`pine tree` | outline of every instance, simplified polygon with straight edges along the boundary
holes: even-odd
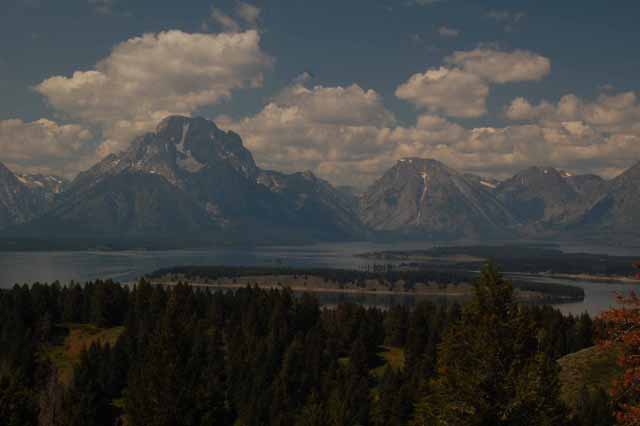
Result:
[[[565,412],[558,398],[559,391],[556,371],[551,360],[540,350],[533,322],[523,312],[514,301],[512,285],[503,279],[494,265],[489,264],[483,270],[475,286],[475,297],[465,308],[460,320],[448,328],[438,353],[437,377],[424,385],[421,398],[417,404],[413,425],[499,426],[504,425],[561,425],[565,423]]]

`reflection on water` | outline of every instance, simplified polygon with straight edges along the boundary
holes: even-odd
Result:
[[[72,281],[82,282],[99,278],[110,278],[120,281],[131,281],[145,274],[161,268],[183,265],[276,266],[307,267],[323,267],[361,269],[371,264],[371,260],[356,257],[358,253],[386,250],[414,250],[432,248],[433,244],[421,242],[386,244],[365,242],[349,243],[322,244],[293,247],[225,248],[204,250],[139,251],[103,252],[0,252],[0,287],[6,288],[18,283],[49,282],[56,280],[65,283]],[[557,307],[564,312],[576,314],[586,311],[596,315],[613,304],[615,293],[626,293],[633,289],[640,292],[640,285],[613,284],[598,282],[580,282],[543,278],[544,282],[551,282],[576,285],[584,288],[586,297],[583,302],[560,305]],[[371,305],[413,304],[418,299],[409,295],[377,295],[331,294],[318,296],[322,303],[335,304],[346,300]],[[615,247],[568,245],[559,247],[567,252],[585,252],[618,255],[637,255],[638,250]],[[457,244],[472,244],[472,241]]]

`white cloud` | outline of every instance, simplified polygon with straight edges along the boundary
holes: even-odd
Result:
[[[241,27],[233,18],[226,14],[221,10],[217,8],[211,8],[211,20],[216,23],[226,32],[231,32],[233,33],[240,32]]]
[[[342,124],[353,126],[373,124],[378,126],[391,124],[394,120],[393,115],[384,108],[380,95],[372,90],[365,90],[354,84],[347,87],[330,87],[316,86],[310,89],[301,84],[296,84],[285,89],[276,97],[274,103],[282,107],[294,108],[308,120],[318,123]]]
[[[293,80],[293,84],[299,85],[303,85],[312,80],[314,77],[310,72],[306,71],[305,71],[297,75]]]
[[[640,158],[640,128],[637,124],[640,120],[640,104],[634,92],[624,92],[616,94],[602,94],[592,101],[582,99],[573,94],[563,96],[556,104],[546,101],[534,104],[523,98],[515,98],[506,109],[507,118],[519,121],[528,121],[540,129],[549,152],[549,163],[583,172],[598,172],[608,175],[621,171]]]
[[[36,90],[45,97],[53,108],[82,123],[99,127],[105,140],[100,149],[102,155],[125,147],[133,136],[152,129],[164,117],[171,114],[190,114],[201,107],[214,104],[230,97],[233,90],[261,86],[263,71],[271,65],[272,59],[261,50],[259,32],[252,30],[240,33],[194,34],[173,30],[154,34],[148,34],[128,40],[116,46],[108,57],[99,62],[94,70],[74,72],[70,77],[54,76],[36,86]]]
[[[240,134],[248,148],[253,152],[259,164],[264,167],[287,171],[312,170],[337,182],[368,182],[372,174],[380,171],[373,166],[393,148],[388,143],[388,136],[394,121],[393,115],[384,108],[380,97],[374,90],[366,90],[355,84],[347,87],[330,87],[316,86],[311,89],[296,83],[281,92],[256,115],[235,122],[227,117],[217,117],[216,122],[224,128],[231,128]]]
[[[452,38],[458,37],[460,34],[460,30],[443,26],[442,26],[438,28],[438,34],[443,37]]]
[[[255,27],[258,23],[261,13],[261,9],[251,4],[240,1],[238,1],[236,8],[236,15],[245,22],[249,25]]]
[[[620,172],[640,157],[640,127],[631,125],[632,120],[628,117],[624,128],[612,133],[603,132],[604,127],[611,128],[618,121],[604,120],[606,126],[597,125],[591,117],[594,110],[606,107],[615,110],[636,108],[638,102],[631,94],[610,95],[597,98],[598,107],[574,96],[565,96],[556,106],[546,102],[534,106],[523,97],[513,104],[511,114],[532,122],[502,127],[465,127],[434,113],[421,114],[414,125],[400,126],[385,108],[378,94],[355,85],[344,87],[306,87],[296,83],[281,92],[256,115],[235,121],[227,117],[217,117],[219,126],[232,129],[239,133],[261,166],[286,171],[309,169],[336,184],[368,185],[402,157],[435,158],[463,171],[504,178],[532,165],[550,165],[577,173],[599,173],[609,177]],[[421,90],[423,82],[417,77],[414,87]],[[601,111],[596,117],[618,117]],[[558,115],[553,120],[548,117],[550,110]],[[451,70],[446,69],[441,73],[448,74]]]
[[[19,119],[0,120],[0,160],[8,165],[12,170],[22,172],[34,172],[69,175],[75,174],[94,160],[93,151],[86,143],[94,138],[90,131],[79,125],[62,125],[46,119],[42,119],[32,122],[25,122]]]
[[[543,116],[553,109],[553,106],[546,102],[543,102],[536,106],[533,105],[523,97],[518,97],[512,101],[510,105],[506,109],[505,114],[507,118],[517,121],[527,121],[538,118]]]
[[[442,113],[448,116],[466,118],[483,116],[486,112],[486,101],[489,94],[490,84],[501,84],[519,81],[538,80],[550,73],[550,61],[545,57],[523,50],[509,52],[486,48],[479,48],[471,51],[457,51],[444,59],[448,66],[428,69],[427,72],[415,74],[397,88],[395,93],[397,97],[408,101],[420,108],[424,108],[432,112]],[[522,111],[513,111],[514,116]],[[523,105],[516,105],[513,107],[523,107]]]
[[[513,120],[539,121],[546,123],[571,122],[581,121],[592,126],[602,132],[614,133],[628,131],[636,131],[634,126],[640,119],[640,104],[634,91],[615,94],[601,94],[595,101],[586,101],[572,94],[563,96],[555,105],[547,101],[542,101],[537,105],[533,105],[524,98],[520,97],[513,100],[506,110],[506,116]]]
[[[489,93],[489,86],[483,79],[471,73],[455,68],[441,67],[437,69],[430,69],[423,73],[414,74],[404,83],[397,88],[395,93],[398,98],[411,102],[417,106],[433,112],[442,112],[449,116],[458,117],[478,117],[486,113],[486,99]]]
[[[551,63],[549,59],[540,55],[524,50],[517,50],[509,52],[483,48],[479,48],[471,51],[457,51],[445,59],[448,64],[458,66],[468,72],[483,78],[488,81],[496,83],[503,83],[539,80],[548,75],[551,69]]]

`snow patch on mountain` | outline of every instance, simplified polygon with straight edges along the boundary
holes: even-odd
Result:
[[[176,146],[177,151],[181,153],[185,154],[185,147],[184,147],[186,140],[187,135],[190,127],[190,122],[189,124],[188,122],[183,124],[182,129],[182,133],[180,141]]]
[[[418,212],[417,216],[416,221],[419,225],[421,223],[422,215],[422,206],[425,202],[428,191],[428,175],[425,171],[419,174],[422,177],[423,181],[423,189],[419,203],[418,208]]]

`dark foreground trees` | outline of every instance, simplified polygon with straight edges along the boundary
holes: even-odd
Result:
[[[483,270],[475,289],[475,298],[463,310],[461,319],[448,328],[438,353],[437,375],[425,384],[424,395],[418,402],[413,424],[417,426],[474,425],[561,425],[566,423],[568,413],[559,398],[558,366],[547,351],[549,345],[543,332],[537,328],[527,311],[515,303],[511,284],[504,280],[492,264]]]
[[[591,344],[593,340],[591,319],[567,317],[548,307],[520,306],[513,303],[511,286],[489,267],[478,282],[476,298],[467,307],[423,302],[410,309],[395,306],[383,311],[345,303],[325,310],[309,295],[296,296],[291,291],[248,288],[227,292],[212,292],[181,285],[163,288],[143,282],[130,288],[107,282],[68,286],[50,285],[20,286],[0,292],[0,425],[92,426],[291,425],[323,426],[436,424],[449,425],[563,425],[567,414],[559,400],[555,359]],[[61,332],[70,324],[93,324],[106,331],[119,326],[121,333],[114,342],[90,345],[77,360],[71,380],[63,381],[52,348],[60,348],[65,337]],[[584,396],[581,411],[594,413],[597,397]]]

